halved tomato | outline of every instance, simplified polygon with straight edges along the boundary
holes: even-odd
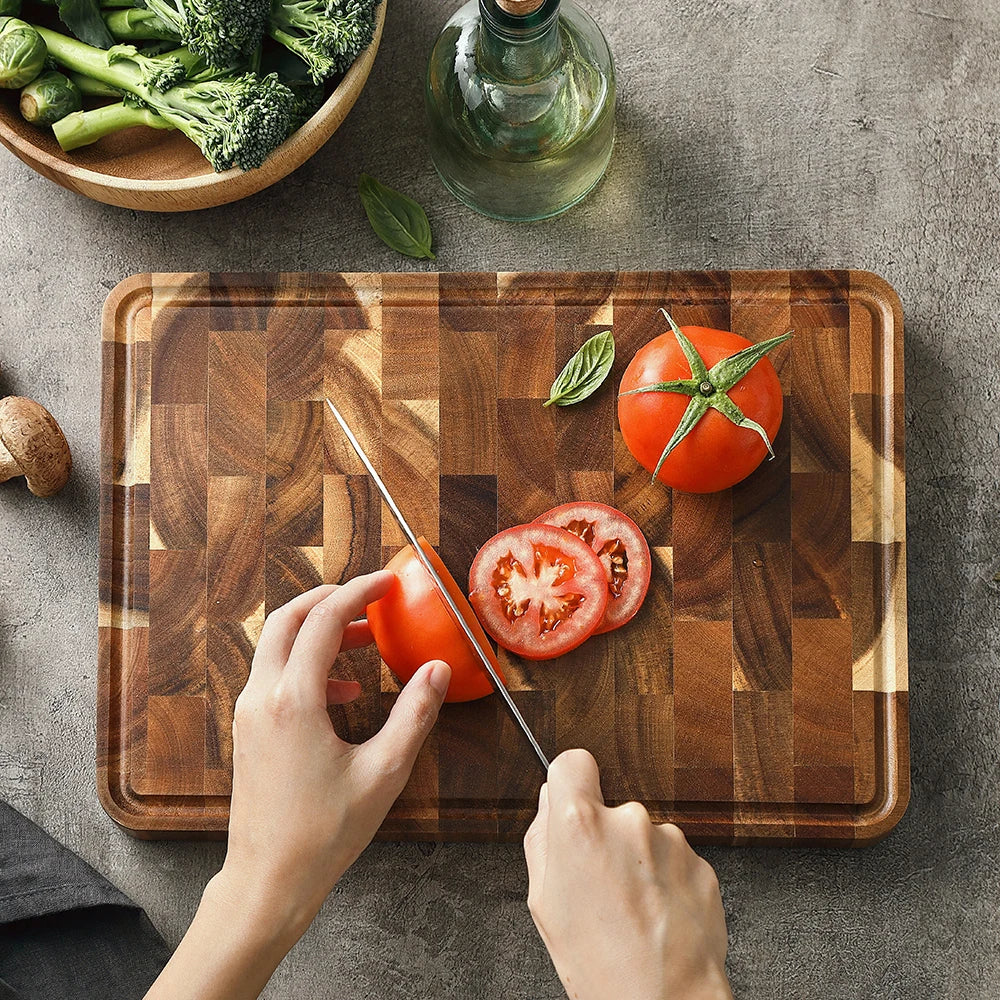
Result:
[[[470,601],[485,630],[505,648],[522,657],[537,660],[561,656],[584,642],[601,623],[607,604],[608,590],[604,568],[592,548],[578,537],[551,525],[532,523],[505,530],[488,541],[477,554],[470,572]]]
[[[579,537],[593,549],[604,567],[608,589],[608,603],[602,620],[594,634],[610,631],[625,624],[633,618],[643,603],[650,583],[651,567],[650,551],[643,533],[632,519],[617,509],[597,502],[571,502],[552,509],[539,517],[535,521],[559,527]]]
[[[452,676],[445,702],[459,702],[473,700],[493,693],[493,687],[484,667],[411,546],[407,545],[393,556],[385,568],[396,576],[396,582],[385,597],[367,607],[366,614],[371,631],[382,659],[400,681],[406,683],[427,660],[442,659],[451,666]],[[420,543],[472,631],[489,656],[493,667],[500,672],[493,650],[463,592],[433,548],[423,537]]]

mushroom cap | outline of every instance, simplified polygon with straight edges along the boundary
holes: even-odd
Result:
[[[29,490],[37,496],[46,497],[57,493],[67,482],[72,464],[71,453],[65,437],[57,422],[46,409],[35,401],[23,397],[11,396],[0,400],[0,442],[26,480]]]

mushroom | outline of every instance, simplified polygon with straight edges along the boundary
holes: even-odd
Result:
[[[21,475],[25,477],[29,490],[37,496],[46,497],[56,493],[67,483],[72,463],[69,447],[61,429],[49,412],[37,402],[23,397],[11,396],[0,400],[0,483]]]

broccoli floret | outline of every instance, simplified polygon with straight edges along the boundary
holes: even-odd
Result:
[[[265,30],[271,0],[169,0],[138,0],[137,5],[145,7],[176,30],[182,42],[198,55],[202,55],[214,65],[226,66],[247,57],[260,42]]]
[[[295,98],[292,113],[292,129],[296,130],[306,123],[321,107],[325,98],[325,91],[321,85],[307,84],[290,87]]]
[[[161,92],[154,89],[144,80],[142,69],[130,58],[109,63],[105,52],[46,29],[39,29],[51,55],[67,69],[90,76],[130,95],[140,104],[159,115],[197,144],[214,168],[221,171],[236,165],[243,169],[257,167],[291,133],[295,96],[273,74],[260,78],[251,73],[197,82],[186,81]]]
[[[268,30],[271,37],[299,56],[307,64],[313,83],[320,83],[339,73],[344,73],[373,38],[378,0],[275,0],[271,10]]]
[[[137,50],[135,46],[128,44],[118,44],[107,50],[107,60],[110,65],[129,60],[138,67],[142,75],[142,83],[158,91],[163,91],[175,86],[185,79],[187,74],[185,65],[177,58],[171,55],[147,56]]]
[[[245,170],[260,166],[271,152],[289,136],[293,122],[294,98],[290,90],[273,74],[261,78],[249,73],[241,76],[191,84],[189,88],[200,102],[190,123],[201,132],[209,160],[220,170],[235,165]],[[190,112],[190,95],[185,92],[183,104],[167,109],[157,106],[156,110],[168,118]],[[211,106],[211,115],[206,110],[206,102]],[[181,87],[167,94],[179,93]]]

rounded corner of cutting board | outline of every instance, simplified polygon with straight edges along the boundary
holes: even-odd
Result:
[[[873,846],[889,836],[898,825],[907,811],[910,800],[910,787],[907,773],[907,780],[888,790],[885,796],[873,804],[859,816],[856,822],[856,833],[853,846],[857,848],[864,848]]]
[[[121,280],[109,293],[105,300],[102,315],[102,340],[115,339],[115,331],[120,327],[123,314],[128,314],[147,304],[152,294],[152,275],[149,271],[131,275]]]
[[[910,804],[911,784],[909,730],[909,698],[907,690],[886,693],[893,719],[890,729],[896,739],[886,747],[885,761],[887,768],[884,785],[880,785],[879,792],[858,813],[855,820],[855,831],[854,846],[860,848],[873,846],[891,834],[902,820]]]
[[[107,815],[124,832],[137,839],[149,839],[157,835],[156,831],[148,829],[149,823],[126,790],[113,785],[111,772],[105,767],[99,766],[97,772],[97,790],[99,802]]]
[[[869,309],[873,315],[881,318],[885,327],[898,331],[902,330],[903,309],[901,299],[898,292],[887,280],[875,272],[866,270],[851,270],[850,275],[850,290],[852,298]]]
[[[157,806],[144,805],[141,797],[129,789],[114,786],[112,776],[107,769],[99,767],[97,775],[97,792],[99,801],[105,813],[126,835],[138,840],[187,839],[192,840],[226,840],[228,822],[224,825],[199,819],[185,821],[183,816]]]

